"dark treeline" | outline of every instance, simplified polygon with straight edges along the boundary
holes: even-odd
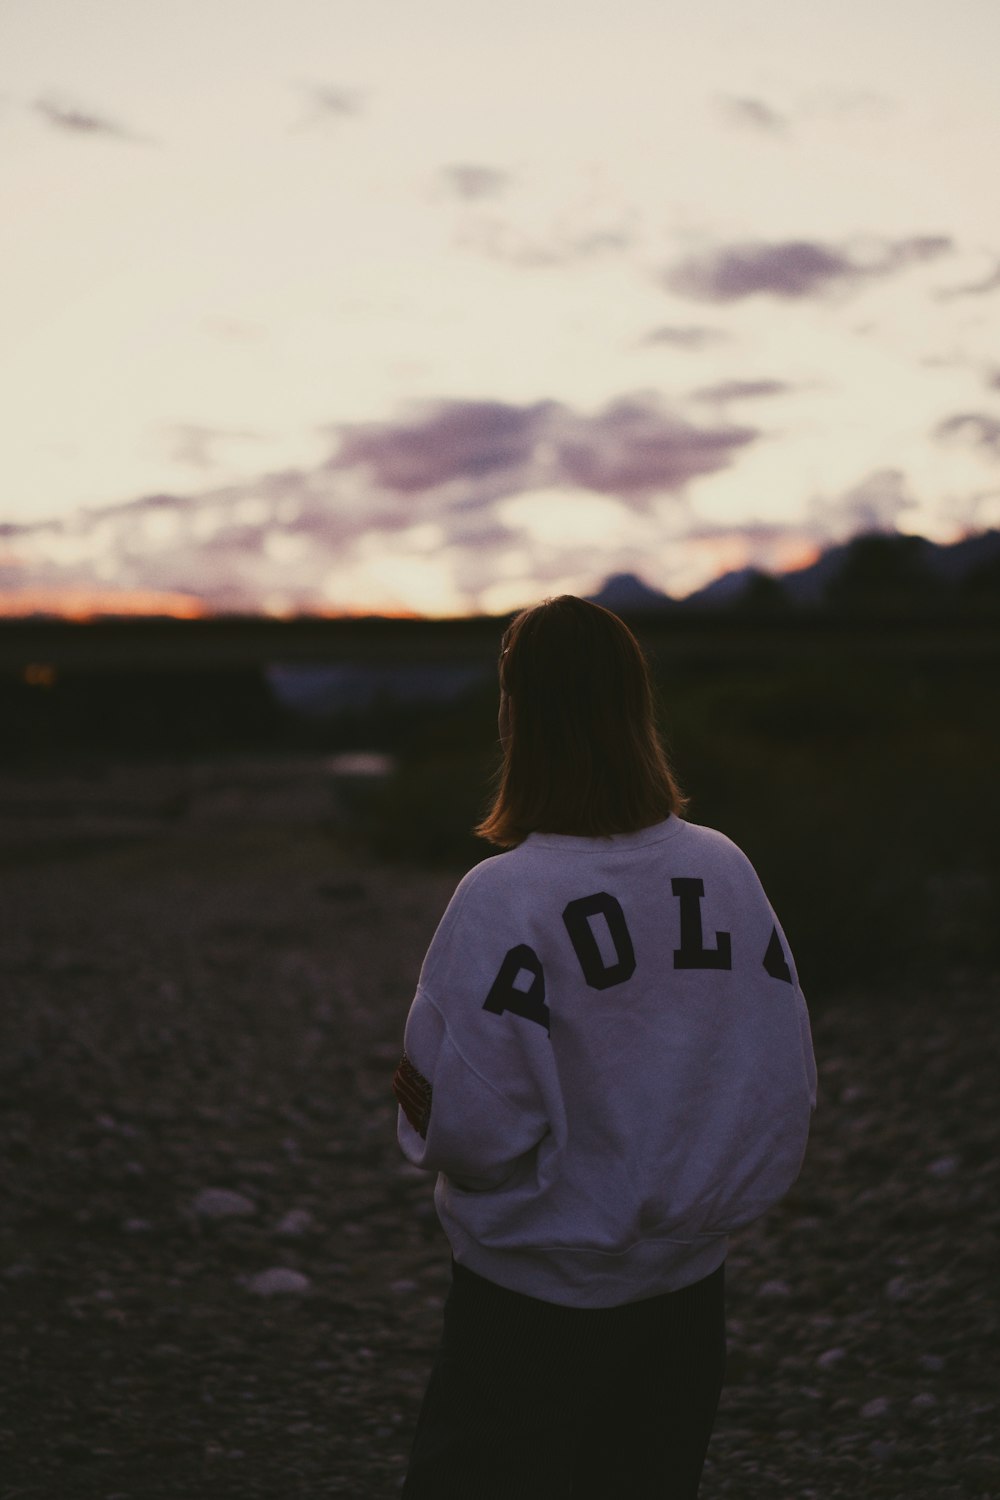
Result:
[[[755,579],[723,610],[660,609],[630,616],[653,665],[665,738],[690,802],[689,817],[728,832],[752,857],[781,916],[810,990],[940,979],[1000,964],[1000,692],[1000,587],[988,561],[959,585],[928,584],[917,549],[854,544],[825,605],[798,606]],[[237,753],[333,754],[353,748],[389,752],[396,772],[358,797],[359,824],[349,831],[380,857],[463,867],[491,853],[469,831],[483,812],[497,763],[495,662],[504,619],[471,621],[147,622],[52,627],[50,652],[44,622],[24,631],[27,655],[18,655],[10,623],[0,630],[0,761],[27,774],[78,757],[150,760]],[[267,666],[280,663],[477,664],[482,674],[449,699],[423,701],[384,689],[329,712],[297,713],[271,690]]]
[[[809,569],[776,577],[753,570],[746,575],[735,602],[742,608],[752,610],[791,608],[805,604],[846,613],[858,611],[891,612],[993,614],[1000,600],[1000,533],[990,532],[949,547],[940,547],[919,536],[874,533],[858,536],[841,548],[829,550]]]
[[[811,989],[902,982],[1000,963],[1000,695],[997,690],[1000,631],[933,628],[926,623],[819,621],[766,629],[717,617],[709,628],[680,630],[635,619],[653,665],[665,738],[690,802],[689,817],[728,832],[752,857],[775,903]],[[387,780],[357,792],[358,824],[349,831],[380,857],[463,867],[491,853],[469,833],[483,811],[498,760],[495,674],[486,660],[481,678],[447,702],[400,701],[387,694],[328,715],[299,716],[277,701],[261,668],[88,671],[80,667],[50,678],[8,674],[0,694],[5,762],[25,773],[78,758],[155,760],[246,752],[331,754],[355,748],[388,751],[397,768]],[[494,655],[503,622],[496,622],[490,654]]]
[[[810,989],[895,984],[1000,963],[1000,818],[1000,695],[996,690],[998,652],[947,651],[937,639],[881,641],[832,633],[770,656],[747,652],[745,639],[692,659],[651,649],[665,740],[690,801],[689,818],[725,830],[753,859],[789,934]],[[490,685],[428,723],[412,725],[397,773],[380,792],[370,812],[370,834],[379,852],[396,857],[472,862],[489,852],[467,832],[484,807],[497,759],[494,690]]]

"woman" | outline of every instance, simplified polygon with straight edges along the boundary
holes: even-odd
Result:
[[[453,1251],[453,1278],[444,1313],[443,1340],[424,1399],[403,1494],[409,1500],[642,1500],[696,1496],[722,1382],[725,1351],[723,1280],[728,1233],[751,1222],[785,1194],[799,1172],[816,1091],[807,1012],[785,938],[749,861],[723,834],[682,821],[683,801],[655,731],[648,671],[637,641],[616,615],[566,595],[519,614],[504,636],[500,665],[502,769],[496,798],[478,833],[508,851],[474,867],[459,885],[427,953],[405,1031],[404,1056],[394,1080],[402,1150],[411,1162],[437,1172],[436,1206]]]

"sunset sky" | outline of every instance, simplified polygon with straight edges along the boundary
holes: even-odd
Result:
[[[0,209],[4,225],[0,312],[0,606],[7,614],[39,609],[502,612],[558,591],[593,592],[610,573],[628,570],[680,597],[732,566],[790,569],[861,530],[892,527],[945,541],[1000,524],[1000,114],[997,98],[1000,8],[993,0],[848,0],[822,8],[791,0],[502,0],[0,0]]]

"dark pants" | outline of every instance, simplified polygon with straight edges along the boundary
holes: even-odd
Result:
[[[547,1303],[504,1289],[456,1264],[444,1312],[443,1337],[421,1408],[404,1493],[405,1500],[692,1500],[696,1496],[722,1384],[725,1360],[724,1267],[689,1288],[609,1309],[580,1309]]]

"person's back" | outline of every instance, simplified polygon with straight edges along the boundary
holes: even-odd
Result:
[[[751,1221],[782,1197],[799,1172],[808,1131],[814,1082],[806,1012],[774,914],[748,861],[727,838],[674,817],[638,833],[599,839],[539,834],[467,875],[426,960],[407,1031],[406,1052],[426,1059],[434,1036],[450,1045],[446,1085],[423,1137],[402,1125],[401,1141],[410,1161],[443,1171],[436,1198],[440,1215],[458,1258],[485,1277],[534,1297],[580,1306],[611,1306],[677,1288],[714,1269],[726,1255],[726,1232]],[[488,1171],[504,1179],[488,1191],[463,1191],[472,1130],[480,1164],[487,1160],[481,1112],[485,1082],[518,1110],[521,1134],[497,1108],[498,1141]],[[520,1149],[545,1122],[538,1144]]]
[[[396,1076],[400,1145],[411,1162],[439,1172],[435,1200],[455,1261],[442,1345],[425,1397],[404,1492],[408,1500],[622,1495],[694,1497],[721,1385],[724,1354],[723,1271],[729,1231],[750,1222],[783,1196],[799,1173],[816,1093],[807,1014],[788,945],[749,860],[726,837],[681,819],[684,803],[655,733],[646,667],[635,639],[615,616],[584,601],[563,597],[520,615],[507,633],[501,661],[503,772],[492,810],[478,831],[508,851],[473,868],[459,885],[425,957]]]

